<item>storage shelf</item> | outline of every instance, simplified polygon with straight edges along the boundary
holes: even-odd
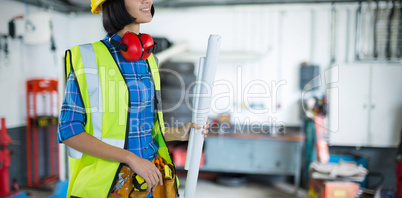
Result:
[[[57,94],[57,89],[58,81],[50,79],[33,79],[26,82],[26,95],[27,97],[26,101],[27,119],[26,134],[27,172],[27,187],[44,187],[50,183],[54,183],[59,179],[58,170],[58,149],[55,129],[58,123],[57,118],[53,115],[57,115],[57,112],[51,112],[56,110],[51,108],[59,102],[57,98],[50,97],[50,101],[45,102],[45,106],[50,106],[50,110],[49,115],[38,115],[37,95],[42,94]],[[43,160],[46,162],[41,164],[40,157],[49,158],[49,160]],[[46,173],[44,176],[40,174],[40,170]],[[41,139],[44,146],[40,146],[40,141]],[[42,130],[46,128],[49,130]],[[39,148],[46,148],[47,149],[41,149]]]

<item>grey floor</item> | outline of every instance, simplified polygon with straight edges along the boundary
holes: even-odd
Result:
[[[53,195],[53,190],[54,190],[56,186],[56,182],[55,184],[52,184],[45,189],[26,188],[21,188],[21,190],[25,192],[28,196],[30,198],[46,198],[52,195]]]
[[[270,186],[266,184],[257,183],[253,182],[249,182],[243,185],[236,187],[230,187],[221,185],[209,180],[198,180],[195,198],[246,198],[244,197],[251,198],[289,198],[296,197],[291,193],[287,193],[280,190],[273,186]],[[179,188],[180,198],[184,197],[184,186]]]
[[[257,198],[285,198],[302,197],[306,197],[301,195],[300,196],[300,191],[298,196],[293,195],[294,190],[292,185],[281,182],[268,183],[251,180],[247,182],[247,183],[237,187],[231,187],[225,186],[218,184],[214,181],[210,180],[200,179],[197,184],[197,188],[195,198]],[[28,194],[30,198],[45,198],[53,194],[52,190],[55,186],[50,186],[47,190],[29,189],[22,189]],[[185,180],[180,178],[181,184],[179,190],[180,198],[184,198],[184,188]]]

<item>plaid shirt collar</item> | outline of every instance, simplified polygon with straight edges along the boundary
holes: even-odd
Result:
[[[115,34],[111,35],[111,37],[108,33],[102,41],[106,44],[106,45],[109,49],[114,50],[119,50],[119,49],[108,42],[109,38],[110,38],[118,42],[120,42],[122,38],[119,35]]]

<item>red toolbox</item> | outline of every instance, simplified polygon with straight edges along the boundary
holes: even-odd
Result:
[[[314,179],[311,179],[310,185],[309,188],[309,198],[354,198],[358,192],[359,186],[358,184],[352,182],[330,181]]]

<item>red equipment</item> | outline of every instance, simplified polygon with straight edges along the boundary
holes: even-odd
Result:
[[[396,158],[396,164],[397,162],[396,169],[397,176],[396,183],[397,183],[396,186],[397,191],[396,192],[396,198],[402,198],[402,129],[401,131],[400,138],[400,142]]]
[[[397,187],[396,198],[402,198],[402,162],[398,162],[397,165]]]
[[[128,61],[133,61],[143,60],[147,59],[150,55],[150,54],[156,50],[156,44],[153,40],[151,36],[147,34],[140,34],[138,35],[134,33],[127,31],[122,38],[120,42],[116,42],[118,41],[109,38],[109,43],[120,49],[123,57],[125,59]]]
[[[326,129],[324,118],[322,115],[317,115],[315,119],[316,138],[317,156],[317,161],[318,161],[325,164],[326,163],[328,163],[329,159],[329,150],[328,145],[325,139]]]
[[[59,177],[56,162],[58,165],[58,150],[55,127],[57,126],[57,117],[55,117],[57,109],[53,108],[58,105],[57,88],[58,80],[37,79],[26,81],[27,101],[27,125],[26,129],[27,163],[27,183],[28,187],[43,187],[48,184],[58,181]],[[38,128],[48,126],[49,130],[45,131],[45,136],[48,136],[47,142],[43,142],[45,146],[48,146],[50,159],[46,165],[40,167],[39,160]],[[49,97],[50,99],[46,105],[50,105],[49,114],[38,116],[38,106],[37,95],[40,94],[53,94],[57,97]],[[40,179],[39,170],[41,168],[46,172],[49,170],[48,165],[50,165],[50,173]],[[47,152],[43,153],[46,158]]]
[[[10,156],[10,151],[8,150],[8,146],[11,142],[11,139],[7,133],[5,122],[5,118],[1,118],[1,122],[0,141],[0,197],[5,197],[5,196],[10,194],[9,172],[8,167],[9,167],[11,163]]]

